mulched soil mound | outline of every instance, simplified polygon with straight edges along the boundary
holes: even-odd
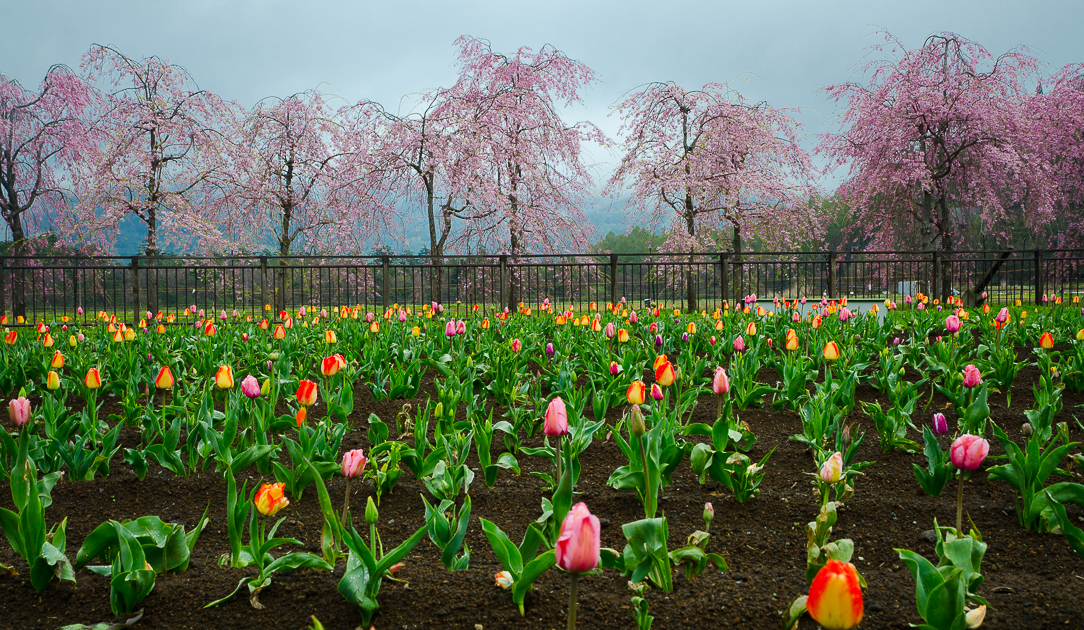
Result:
[[[805,524],[815,518],[820,504],[811,487],[812,458],[803,445],[788,438],[802,429],[796,413],[765,408],[739,412],[759,437],[751,455],[755,461],[774,446],[760,496],[741,505],[718,483],[699,484],[685,460],[662,495],[660,507],[669,520],[671,548],[683,546],[688,535],[702,527],[702,505],[709,500],[716,508],[709,550],[724,555],[730,567],[724,574],[710,569],[691,582],[676,570],[673,593],[648,592],[656,629],[726,627],[779,629],[789,602],[805,592]],[[210,610],[202,606],[229,593],[250,570],[218,566],[217,559],[229,551],[225,519],[225,481],[211,471],[180,479],[152,465],[144,482],[118,456],[108,478],[57,484],[47,516],[50,525],[68,517],[68,555],[73,558],[84,537],[102,521],[152,515],[193,527],[209,503],[211,522],[200,538],[187,573],[159,575],[153,593],[143,602],[144,616],[135,629],[306,629],[313,614],[330,630],[359,628],[360,614],[336,591],[345,561],[332,573],[307,571],[279,574],[259,598],[267,609],[253,610],[244,595]],[[373,624],[377,629],[440,628],[559,628],[565,626],[569,579],[554,569],[539,579],[527,599],[526,616],[519,615],[509,593],[494,586],[494,574],[501,569],[481,530],[478,517],[494,521],[516,542],[541,511],[541,482],[527,472],[548,470],[547,462],[521,454],[522,477],[502,470],[494,487],[485,487],[479,474],[471,487],[472,523],[466,542],[471,551],[470,570],[449,573],[440,562],[438,549],[426,539],[410,554],[397,582],[385,580]],[[910,548],[935,561],[932,543],[924,538],[936,518],[941,525],[954,523],[956,484],[951,481],[941,498],[926,497],[912,476],[912,462],[926,463],[921,454],[881,453],[873,423],[858,409],[849,417],[867,432],[857,460],[875,462],[856,483],[856,495],[841,508],[833,538],[849,537],[856,543],[854,562],[866,579],[864,628],[903,628],[918,622],[913,578],[892,548]],[[988,481],[982,469],[966,484],[965,507],[989,545],[983,566],[985,581],[980,591],[991,603],[984,629],[1084,628],[1084,563],[1060,536],[1027,532],[1017,522],[1014,493],[1007,484]],[[0,627],[30,629],[111,620],[108,580],[81,569],[76,584],[54,582],[40,594],[31,589],[26,564],[0,543],[0,561],[18,568],[17,577],[0,576]],[[614,443],[599,440],[583,454],[578,496],[602,522],[602,545],[621,550],[625,543],[620,526],[644,516],[635,493],[610,489],[605,480],[625,460]],[[580,628],[634,628],[626,580],[614,570],[581,579],[579,618]],[[395,546],[424,523],[423,485],[406,472],[380,506],[380,533],[386,546]],[[405,402],[420,404],[436,393],[430,378],[415,401],[373,401],[367,387],[360,386],[343,449],[366,448],[367,417],[374,412],[394,429],[394,417]],[[293,497],[279,534],[305,541],[307,550],[318,554],[321,520],[315,488],[310,486],[300,501]],[[1021,372],[1013,389],[1013,407],[1006,410],[1003,395],[991,394],[992,418],[1017,441],[1038,371],[1032,366]],[[1074,419],[1084,398],[1066,391],[1064,410],[1054,421],[1069,421],[1074,441],[1084,438]],[[351,502],[359,528],[368,487],[354,484]],[[702,399],[693,420],[710,422],[714,400]],[[338,477],[328,482],[333,502],[340,507],[345,483]],[[859,386],[858,399],[886,401],[869,387]],[[0,483],[0,505],[12,508],[8,483]],[[140,434],[127,428],[122,437],[127,446],[137,444]],[[947,403],[938,395],[919,421]],[[1070,506],[1070,517],[1084,522],[1084,511]],[[115,401],[109,400],[102,413],[120,413]],[[241,475],[259,483],[255,466]],[[778,377],[766,369],[760,380],[773,383]],[[818,627],[806,616],[799,628]],[[993,439],[991,456],[1002,453]],[[1072,469],[1075,481],[1084,481],[1078,469]]]

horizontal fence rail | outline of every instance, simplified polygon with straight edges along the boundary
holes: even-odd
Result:
[[[1084,250],[917,252],[770,252],[618,255],[610,254],[493,256],[457,256],[434,260],[424,256],[292,257],[0,257],[0,314],[22,315],[29,322],[67,317],[78,322],[91,322],[99,310],[137,320],[145,311],[177,313],[194,305],[207,312],[236,311],[250,313],[309,307],[359,306],[366,311],[380,311],[394,304],[415,307],[437,301],[459,317],[477,305],[485,313],[515,308],[521,303],[534,307],[546,299],[558,305],[616,302],[624,298],[632,309],[647,304],[690,310],[713,310],[753,293],[761,298],[840,297],[897,301],[921,293],[943,299],[955,295],[969,304],[1039,303],[1084,295]]]

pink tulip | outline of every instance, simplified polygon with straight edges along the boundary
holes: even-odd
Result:
[[[912,297],[909,295],[905,297],[905,304],[910,305],[912,302]]]
[[[716,367],[712,384],[712,391],[717,395],[725,395],[730,390],[730,385],[728,375],[723,367]]]
[[[29,423],[31,415],[30,403],[28,399],[24,397],[20,397],[9,402],[9,416],[14,426],[19,427],[23,427]]]
[[[362,474],[367,464],[368,460],[361,449],[355,449],[344,453],[341,465],[341,472],[344,477],[349,478],[356,478]]]
[[[917,310],[922,311],[926,310],[925,309],[925,304],[923,303],[919,303],[917,306]]]
[[[573,506],[566,515],[561,527],[558,539],[555,546],[555,557],[557,566],[570,573],[585,573],[598,567],[600,560],[600,523],[598,518],[591,515],[585,503],[581,502]]]
[[[518,353],[522,346],[521,342],[518,338],[514,338],[511,344],[511,348],[514,353]]]
[[[611,322],[605,326],[604,333],[607,339],[612,339],[616,334],[616,326]]]
[[[802,322],[801,321],[801,316],[799,312],[795,310],[792,314],[792,321],[796,323]]]
[[[1003,307],[999,312],[995,318],[995,321],[998,323],[1003,324],[1007,322],[1009,317],[1009,311],[1007,307]]]
[[[963,386],[967,388],[974,388],[982,383],[981,374],[977,367],[972,364],[970,364],[965,367],[964,372]]]
[[[989,452],[989,444],[985,439],[969,434],[960,435],[953,443],[950,452],[950,461],[957,468],[962,470],[973,471],[978,468]]]
[[[219,318],[224,321],[228,318],[227,314],[224,309],[220,312]]]
[[[630,315],[629,320],[632,324],[636,324],[638,321],[638,317],[636,311],[631,311]]]
[[[367,312],[365,318],[366,323],[373,323],[375,317],[374,313],[371,312]]]
[[[651,395],[654,400],[659,401],[663,399],[663,392],[661,388],[658,383],[653,383],[651,387]]]
[[[616,361],[612,361],[609,370],[611,375],[615,376],[621,372],[621,367]]]
[[[261,388],[257,379],[252,375],[248,375],[243,380],[241,385],[242,393],[251,399],[254,399],[260,396],[261,392]]]
[[[456,325],[456,334],[462,335],[466,333],[466,325],[464,320],[459,320]]]
[[[455,320],[449,320],[446,325],[445,334],[449,337],[453,337],[456,335],[456,331]]]
[[[949,315],[945,321],[945,328],[951,335],[959,331],[961,327],[961,320],[955,315]]]
[[[82,307],[78,307],[76,312],[78,316],[84,314]]]
[[[559,396],[553,399],[549,404],[544,416],[544,434],[551,436],[559,436],[568,434],[568,427],[567,412],[565,404]]]
[[[734,341],[733,344],[734,350],[737,352],[743,352],[747,349],[743,338],[739,335]]]
[[[322,308],[320,312],[320,318],[322,319],[326,319],[327,317],[327,310]],[[234,316],[236,317],[237,315],[236,311],[234,311]]]
[[[398,321],[402,323],[403,322],[405,322],[407,318],[406,313],[404,309],[400,309],[398,313]]]

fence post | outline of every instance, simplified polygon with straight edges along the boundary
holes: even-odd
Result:
[[[931,280],[929,288],[926,295],[931,298],[937,298],[938,285],[941,277],[942,257],[940,251],[936,250],[932,252],[932,261]]]
[[[618,290],[617,274],[618,268],[618,254],[610,254],[610,303],[616,307],[618,300],[617,294]]]
[[[836,276],[837,256],[837,252],[831,250],[828,254],[828,276],[827,283],[828,299],[835,299],[837,296],[837,280]]]
[[[260,311],[265,312],[268,304],[268,265],[266,256],[260,256],[260,280],[261,284],[260,297],[261,295]]]
[[[0,256],[0,315],[5,314],[5,297],[7,294],[6,289],[6,258]]]
[[[729,253],[723,252],[719,254],[720,273],[721,285],[722,301],[728,305],[729,295],[729,261],[728,263]]]
[[[1035,303],[1038,307],[1042,305],[1042,297],[1045,293],[1044,278],[1044,255],[1042,250],[1036,250],[1034,253],[1034,266],[1035,270],[1034,297]]]
[[[390,257],[387,255],[382,255],[382,297],[383,309],[386,312],[390,305],[389,285],[390,265]]]
[[[500,293],[498,303],[498,311],[502,311],[505,306],[506,306],[505,301],[508,294],[508,281],[507,258],[506,254],[499,257],[500,273]]]
[[[139,273],[139,256],[133,256],[131,262],[130,268],[132,275],[133,314],[133,325],[139,318],[139,314],[141,309]]]

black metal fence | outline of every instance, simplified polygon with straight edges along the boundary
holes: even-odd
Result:
[[[840,297],[900,300],[920,292],[936,297],[960,296],[968,303],[1041,303],[1045,296],[1067,299],[1084,294],[1084,250],[916,252],[769,252],[701,254],[470,256],[445,258],[439,265],[420,257],[236,257],[232,258],[62,257],[0,257],[0,314],[24,315],[29,321],[66,317],[89,322],[99,310],[135,318],[145,311],[178,312],[193,305],[208,311],[259,312],[268,304],[274,311],[302,306],[334,307],[359,305],[367,311],[380,311],[394,304],[417,306],[436,301],[460,315],[477,303],[486,312],[516,307],[520,301],[533,306],[548,298],[557,305],[616,302],[623,297],[635,305],[647,300],[670,307],[710,311],[751,293],[764,297]]]

